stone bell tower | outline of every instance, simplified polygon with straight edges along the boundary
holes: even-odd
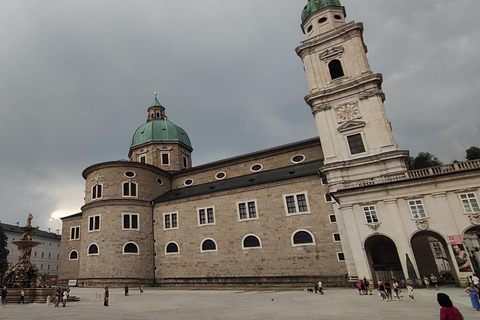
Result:
[[[406,171],[407,151],[400,151],[395,143],[390,123],[386,116],[384,104],[385,96],[382,90],[382,75],[373,73],[370,68],[366,55],[367,49],[363,39],[363,23],[346,22],[346,12],[339,0],[309,0],[302,13],[302,29],[307,38],[296,49],[304,64],[310,91],[305,100],[310,107],[315,118],[325,158],[325,165],[321,170],[327,177],[331,192],[336,191],[349,181],[377,178],[400,174]]]

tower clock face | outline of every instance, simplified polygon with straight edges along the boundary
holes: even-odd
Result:
[[[361,118],[360,111],[359,113],[358,106],[355,104],[346,104],[346,105],[335,107],[335,110],[337,114],[338,120],[339,123],[349,121],[355,119]]]

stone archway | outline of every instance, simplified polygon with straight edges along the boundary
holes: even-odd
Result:
[[[394,277],[400,280],[405,278],[401,263],[395,243],[388,237],[381,235],[375,235],[368,238],[365,242],[365,249],[372,274],[373,281],[384,280],[388,280]]]
[[[433,231],[425,230],[416,233],[411,239],[411,245],[418,271],[420,279],[425,276],[429,277],[433,274],[442,279],[442,282],[450,283],[454,283],[456,273],[453,267],[456,260],[452,260],[449,249],[449,245],[441,235]]]
[[[469,257],[470,263],[472,270],[472,272],[478,275],[480,274],[480,226],[472,226],[471,228],[467,229],[463,235],[462,242],[463,240],[464,249],[467,253]]]

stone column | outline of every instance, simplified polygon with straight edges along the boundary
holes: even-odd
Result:
[[[370,279],[373,277],[368,266],[367,259],[363,245],[363,239],[361,238],[356,219],[352,205],[346,205],[339,208],[341,218],[339,220],[344,227],[345,232],[342,233],[342,245],[345,251],[344,252],[347,264],[347,268],[349,276],[365,276]]]

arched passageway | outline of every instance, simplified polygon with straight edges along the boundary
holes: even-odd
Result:
[[[470,272],[480,275],[480,226],[473,226],[464,233],[463,238],[463,242],[465,254],[466,255],[465,259],[469,258],[468,259],[468,265],[465,264],[462,270],[459,271]],[[460,263],[464,261],[459,256],[458,262]]]
[[[383,280],[388,280],[394,277],[399,280],[405,279],[400,260],[395,243],[388,237],[380,235],[376,235],[368,238],[365,242],[365,248],[374,281]]]
[[[432,274],[439,278],[442,283],[455,283],[455,272],[452,267],[453,260],[449,252],[449,245],[441,235],[432,231],[425,230],[417,233],[411,238],[411,245],[418,270],[420,279],[426,276],[426,277],[430,278],[431,274]]]

